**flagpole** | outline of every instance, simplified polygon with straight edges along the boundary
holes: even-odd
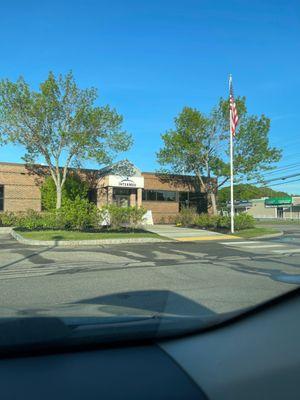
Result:
[[[233,182],[233,140],[232,129],[231,106],[230,109],[230,127],[229,131],[230,137],[230,198],[231,210],[230,214],[231,218],[231,233],[234,233],[234,201]],[[229,80],[229,91],[231,87],[231,85],[232,77],[230,73]]]

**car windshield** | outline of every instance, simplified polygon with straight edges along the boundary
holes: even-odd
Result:
[[[298,88],[300,13],[299,2],[220,2],[146,2],[113,0],[109,3],[93,1],[7,2],[2,8],[1,41],[2,58],[0,85],[0,348],[54,341],[62,337],[65,342],[103,341],[174,336],[212,326],[298,287],[300,283],[300,210],[299,113]]]

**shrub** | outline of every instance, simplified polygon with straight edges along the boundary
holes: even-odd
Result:
[[[207,214],[201,214],[197,216],[196,215],[194,223],[199,227],[204,228],[208,228],[210,225],[210,216]]]
[[[54,211],[56,212],[51,212],[43,213],[42,216],[42,229],[53,229],[51,230],[60,229],[65,229],[65,221],[61,212],[59,211]]]
[[[102,211],[107,210],[109,214],[109,219],[110,227],[113,229],[120,229],[122,226],[131,224],[130,223],[130,207],[120,207],[114,204],[112,204],[102,208]]]
[[[218,218],[218,226],[219,228],[228,229],[230,228],[230,216],[221,216],[221,214]]]
[[[241,214],[237,215],[236,215],[234,220],[235,222],[235,228],[236,230],[240,230],[252,228],[255,226],[255,221],[254,217],[248,214],[244,213]]]
[[[176,222],[176,215],[170,215],[166,217],[167,219],[167,223],[170,224],[175,224]]]
[[[77,174],[74,173],[68,176],[62,189],[62,205],[64,205],[67,200],[75,201],[76,197],[83,199],[87,199],[88,184],[82,180]],[[41,191],[42,209],[49,211],[55,210],[56,206],[56,187],[52,177],[47,177],[43,183],[41,187]]]
[[[120,207],[114,204],[100,208],[98,220],[99,220],[99,224],[107,218],[107,214],[109,214],[109,223],[111,229],[119,229],[125,226],[130,226],[135,227],[142,223],[143,218],[146,212],[145,208],[131,207]]]
[[[219,216],[217,215],[209,215],[208,222],[208,227],[211,228],[215,229],[219,227]]]
[[[145,215],[146,211],[146,209],[142,208],[143,207],[139,208],[136,206],[134,207],[130,207],[130,222],[131,226],[136,227],[142,223],[144,215]]]
[[[191,208],[182,208],[182,209],[179,214],[175,217],[175,224],[180,225],[186,226],[193,225],[195,222],[196,217],[197,219],[198,214],[197,214],[195,209]]]
[[[218,228],[225,229],[230,229],[230,216],[213,215],[205,214],[201,214],[197,215],[194,211],[188,211],[188,209],[183,209],[179,214],[176,219],[176,225],[188,226],[194,224],[201,228],[205,228],[218,229]],[[238,230],[253,228],[255,225],[255,219],[250,215],[244,213],[235,216],[235,228],[238,232]]]
[[[31,230],[38,229],[43,227],[42,217],[41,214],[34,210],[29,209],[21,216],[20,217],[17,222],[17,227]]]
[[[167,216],[162,216],[159,220],[159,224],[174,224],[178,226],[181,226],[182,224],[180,220],[180,218],[178,218],[178,215],[165,215]]]
[[[83,230],[87,229],[94,228],[98,225],[98,210],[95,204],[91,203],[86,199],[82,199],[78,196],[73,200],[66,200],[63,206],[56,213],[57,222],[66,229]]]
[[[142,208],[134,207],[119,207],[115,205],[106,206],[99,210],[95,205],[86,199],[82,199],[78,196],[72,201],[67,199],[61,209],[48,212],[39,212],[32,210],[28,210],[23,213],[4,212],[0,214],[0,226],[13,226],[26,230],[49,229],[57,229],[82,230],[100,228],[103,221],[108,219],[112,229],[119,229],[125,226],[137,227],[142,221],[146,210]]]
[[[16,226],[18,223],[18,216],[16,213],[5,211],[7,212],[0,213],[0,226],[8,227],[9,226]]]

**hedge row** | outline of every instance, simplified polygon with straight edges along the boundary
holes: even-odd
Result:
[[[66,200],[62,208],[51,212],[44,212],[40,213],[33,210],[29,210],[23,213],[4,212],[0,214],[0,226],[12,226],[28,230],[47,229],[85,230],[96,229],[102,228],[103,224],[107,225],[112,229],[119,229],[125,226],[130,227],[136,227],[141,224],[146,210],[142,208],[132,207],[118,207],[114,205],[107,206],[99,209],[92,203],[87,200],[76,197],[74,201]]]
[[[195,210],[191,209],[183,209],[176,218],[175,223],[182,226],[196,226],[202,228],[223,229],[230,230],[230,216],[213,215],[205,214],[197,214]],[[235,230],[240,230],[252,228],[255,226],[255,219],[250,215],[244,213],[234,216]]]

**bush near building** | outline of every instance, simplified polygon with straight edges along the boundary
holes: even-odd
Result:
[[[69,200],[74,201],[78,197],[81,199],[87,199],[88,195],[88,190],[89,188],[87,182],[83,181],[77,173],[73,172],[66,178],[66,181],[62,189],[62,205],[65,205]],[[41,187],[41,197],[42,209],[46,211],[51,211],[56,209],[56,186],[51,176],[46,178]]]
[[[119,207],[112,205],[98,209],[96,205],[90,202],[86,199],[82,199],[78,196],[73,200],[66,199],[61,209],[47,212],[37,212],[32,210],[22,213],[5,212],[0,214],[0,226],[12,226],[26,230],[44,230],[48,229],[72,230],[83,231],[105,229],[118,230],[126,228],[132,229],[138,227],[142,222],[146,209],[135,207]],[[103,222],[109,219],[109,226],[103,226]]]
[[[183,209],[178,215],[176,219],[175,223],[180,226],[193,226],[205,229],[220,230],[230,230],[230,216],[215,215],[205,214],[197,214],[195,210],[191,209]],[[237,231],[245,229],[249,229],[255,227],[255,219],[251,215],[245,214],[239,214],[234,217],[235,227]]]
[[[143,208],[133,207],[120,207],[116,205],[112,204],[103,207],[99,210],[101,221],[105,221],[108,217],[111,229],[119,229],[119,227],[132,227],[134,228],[140,225],[147,210]]]

